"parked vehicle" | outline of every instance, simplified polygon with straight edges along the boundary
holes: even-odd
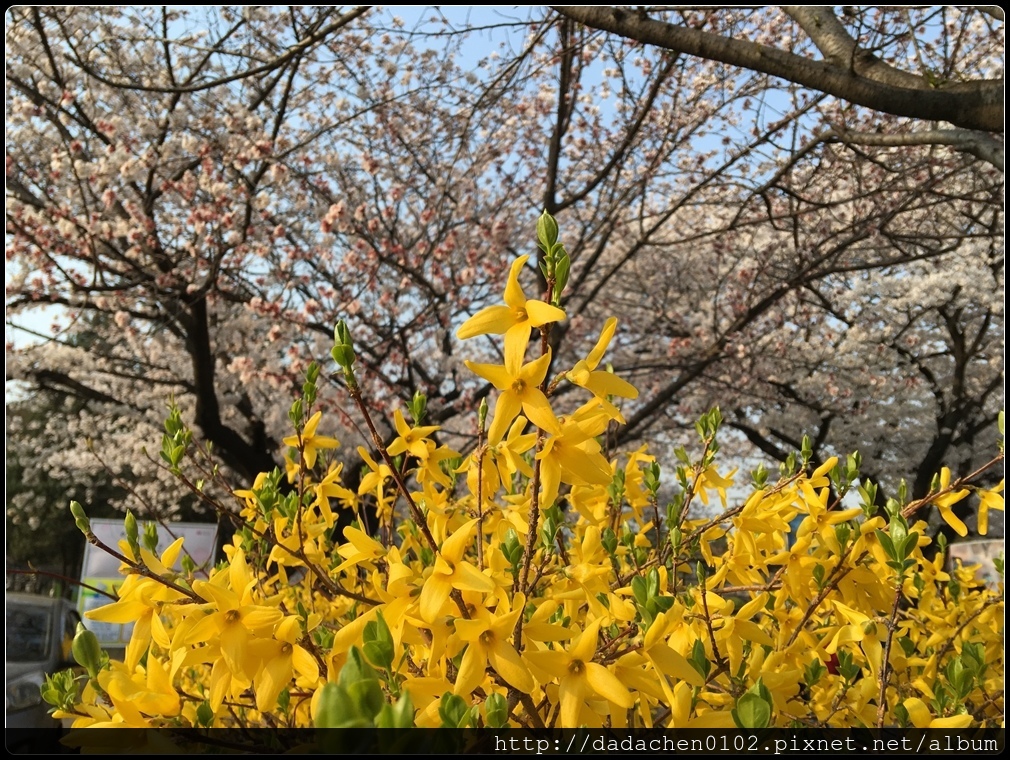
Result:
[[[48,714],[49,706],[42,701],[40,691],[46,675],[70,667],[76,667],[71,655],[71,646],[80,617],[70,600],[21,593],[6,593],[6,670],[5,725],[7,729],[42,728],[58,728],[60,724]]]

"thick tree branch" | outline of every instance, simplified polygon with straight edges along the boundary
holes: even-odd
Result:
[[[624,8],[606,7],[552,6],[558,13],[592,27],[663,48],[764,73],[835,96],[880,112],[917,119],[944,121],[969,129],[1000,133],[1004,132],[1003,80],[981,80],[927,89],[899,86],[862,75],[851,67],[843,67],[829,61],[816,61],[765,45],[726,37],[657,20]],[[874,75],[880,76],[880,68],[869,66]]]
[[[822,135],[823,142],[838,142],[855,145],[885,146],[945,145],[972,155],[992,165],[1001,171],[1005,171],[1004,146],[1000,141],[985,133],[959,129],[916,131],[898,134],[858,133],[833,130]]]
[[[822,6],[789,6],[782,8],[803,30],[822,54],[826,62],[840,69],[850,70],[859,76],[867,79],[896,87],[919,90],[929,90],[931,85],[924,78],[888,65],[868,51],[860,48],[830,8]]]

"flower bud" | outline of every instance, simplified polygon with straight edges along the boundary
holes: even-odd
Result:
[[[488,412],[488,405],[486,397],[481,399],[478,411],[479,430],[483,431],[485,430],[486,420]]]
[[[83,624],[79,622],[71,648],[72,653],[77,663],[86,669],[91,678],[96,678],[101,664],[101,648],[95,633],[86,629]]]
[[[77,526],[79,530],[86,535],[91,532],[90,522],[81,505],[76,501],[70,501],[70,510],[75,520]]]
[[[345,320],[339,320],[336,325],[334,331],[334,346],[330,353],[335,361],[346,373],[355,360],[352,341],[350,333]]]
[[[544,247],[545,252],[549,252],[558,239],[558,226],[556,220],[544,210],[537,223],[537,236],[539,241]]]

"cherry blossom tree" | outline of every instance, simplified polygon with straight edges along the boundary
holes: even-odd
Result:
[[[981,10],[857,10],[837,18],[826,11],[722,10],[609,15],[618,29],[579,9],[538,10],[482,23],[423,18],[413,26],[369,8],[176,9],[25,8],[11,10],[8,23],[7,302],[9,324],[43,306],[60,307],[61,333],[40,344],[7,352],[8,375],[26,395],[41,387],[80,402],[58,450],[83,452],[85,434],[109,469],[139,483],[130,500],[156,500],[165,475],[141,447],[155,448],[167,398],[173,397],[223,463],[246,479],[283,463],[286,412],[309,361],[326,357],[337,318],[353,328],[367,403],[389,416],[418,390],[427,393],[430,421],[458,440],[474,435],[475,403],[491,389],[456,358],[455,329],[480,308],[496,301],[509,261],[533,248],[533,222],[543,208],[558,218],[573,262],[563,325],[550,334],[555,357],[582,358],[598,339],[588,326],[613,313],[620,317],[613,360],[643,392],[623,408],[629,423],[612,445],[631,445],[645,437],[673,442],[714,402],[731,411],[742,442],[783,459],[806,430],[821,457],[856,447],[895,452],[894,471],[920,486],[939,460],[968,469],[992,441],[1001,396],[1002,248],[1001,100],[991,101],[1004,55],[995,20]],[[355,410],[336,391],[320,400],[339,413],[343,429],[323,431],[354,445],[362,439]],[[772,47],[796,68],[794,76],[741,61],[740,39],[752,51]],[[701,53],[677,38],[718,35],[731,53]],[[895,89],[912,91],[920,112],[881,107]],[[42,443],[18,439],[22,459],[46,467]],[[84,346],[72,337],[82,324],[104,326],[104,340]],[[848,55],[853,82],[836,88]],[[523,283],[531,298],[539,283],[532,268]],[[966,103],[974,104],[964,120],[946,118]],[[82,452],[74,466],[97,466]],[[923,120],[951,120],[953,130]]]

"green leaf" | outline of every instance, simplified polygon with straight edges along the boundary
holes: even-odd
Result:
[[[148,522],[144,524],[142,539],[143,546],[153,553],[157,551],[159,540],[156,523]]]
[[[919,537],[918,533],[913,531],[906,536],[901,547],[901,552],[902,558],[909,558],[917,546]]]
[[[554,292],[555,305],[560,304],[560,298],[568,282],[570,273],[570,259],[569,255],[563,246],[558,246],[559,250],[556,256],[555,277],[556,282]]]
[[[352,647],[338,677],[338,684],[355,704],[359,706],[358,713],[371,721],[381,710],[384,700],[377,672],[366,662],[360,650],[356,647]]]
[[[892,560],[897,561],[897,558],[894,546],[890,537],[880,529],[875,529],[875,534],[878,540],[888,557]]]
[[[688,659],[689,663],[697,670],[702,677],[707,677],[712,665],[707,658],[704,646],[700,639],[696,639],[692,649],[691,655]]]
[[[809,687],[815,685],[827,672],[827,668],[820,660],[816,658],[808,664],[804,670],[804,683]]]
[[[414,726],[414,708],[409,692],[404,692],[394,705],[385,704],[376,719],[376,727],[381,728],[410,728]]]
[[[501,693],[493,693],[485,700],[485,720],[488,726],[494,728],[502,728],[508,725],[508,707],[506,698]]]
[[[450,692],[446,692],[441,696],[439,707],[439,715],[442,721],[442,726],[448,728],[466,728],[471,716],[470,710],[463,698]]]
[[[618,544],[618,540],[614,531],[609,526],[602,532],[601,539],[601,543],[608,554],[612,557],[615,555]]]
[[[646,577],[648,598],[655,598],[659,593],[659,584],[660,586],[659,576],[657,568],[654,567],[649,570]]]
[[[377,615],[376,619],[367,623],[363,632],[363,652],[368,661],[374,665],[387,670],[391,670],[394,653],[394,642],[389,629],[380,611]]]
[[[341,685],[332,682],[324,685],[320,693],[314,724],[315,728],[368,728],[373,726],[373,721],[359,710],[358,705]]]
[[[898,642],[901,647],[903,652],[906,657],[910,657],[915,651],[915,644],[909,637],[906,636],[898,638]]]
[[[644,578],[640,576],[635,576],[631,582],[631,586],[635,599],[641,606],[645,606],[649,598],[647,584]]]
[[[771,704],[757,694],[748,692],[741,696],[732,712],[733,720],[740,729],[767,728],[771,722],[772,711]]]
[[[209,702],[204,700],[198,707],[196,713],[197,721],[200,726],[209,727],[213,723],[214,717],[214,712]]]

